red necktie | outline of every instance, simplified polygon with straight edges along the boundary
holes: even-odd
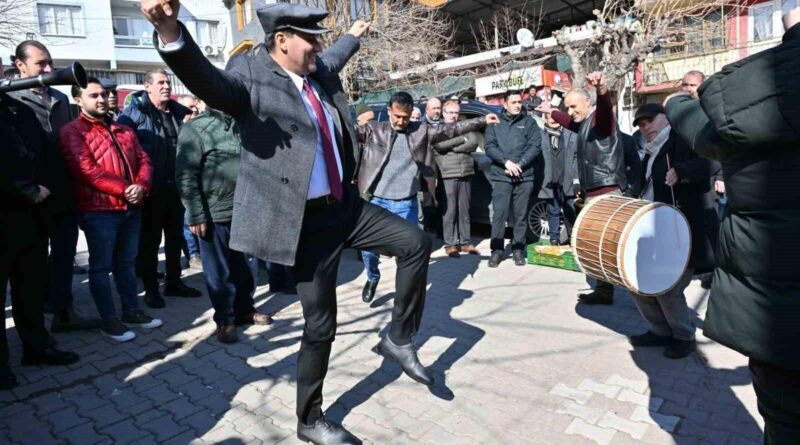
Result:
[[[322,105],[314,93],[307,79],[304,78],[303,89],[316,117],[319,126],[322,139],[322,146],[324,154],[329,185],[332,196],[338,201],[342,200],[343,191],[342,182],[339,173],[339,169],[335,154],[330,131]]]

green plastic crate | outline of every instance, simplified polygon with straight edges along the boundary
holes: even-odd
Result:
[[[545,266],[580,272],[580,270],[574,259],[572,252],[565,252],[562,256],[543,254],[537,253],[534,249],[536,245],[549,245],[549,243],[540,241],[538,244],[527,246],[527,260],[529,264]]]

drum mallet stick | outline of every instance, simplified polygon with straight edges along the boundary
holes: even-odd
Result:
[[[670,186],[671,196],[672,198],[673,206],[677,208],[677,203],[675,197],[674,188],[671,184]],[[678,228],[677,219],[677,214],[674,215],[675,221],[676,239],[680,240],[680,236]],[[672,169],[671,164],[670,158],[669,154],[666,154],[666,160],[668,168],[668,171]]]

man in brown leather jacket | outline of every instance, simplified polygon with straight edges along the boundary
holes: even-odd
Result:
[[[358,128],[358,140],[364,144],[357,176],[359,192],[363,198],[398,215],[413,224],[417,224],[418,214],[417,192],[424,186],[431,196],[435,196],[436,166],[430,144],[481,129],[488,123],[498,123],[497,115],[490,114],[485,117],[441,125],[434,128],[423,122],[409,122],[413,106],[413,99],[408,93],[398,92],[391,97],[388,109],[389,121],[368,123]],[[364,251],[362,255],[368,278],[362,293],[362,299],[366,302],[373,300],[380,277],[378,266],[378,257],[375,253]]]

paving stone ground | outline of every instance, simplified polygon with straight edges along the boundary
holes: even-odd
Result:
[[[592,307],[576,304],[575,292],[588,286],[579,273],[533,266],[517,267],[507,260],[496,269],[488,269],[485,255],[448,258],[439,248],[430,262],[428,293],[422,328],[416,340],[421,360],[434,371],[438,383],[430,390],[405,377],[398,366],[371,352],[390,318],[394,285],[394,260],[381,260],[383,276],[375,302],[367,306],[359,297],[366,276],[353,251],[345,251],[340,270],[338,330],[323,394],[328,417],[343,424],[369,444],[759,444],[763,425],[757,410],[744,357],[698,334],[699,352],[687,359],[674,361],[662,357],[659,350],[632,350],[624,335],[642,332],[646,327],[628,295],[618,291],[614,306]],[[216,342],[209,300],[167,298],[167,309],[147,311],[164,320],[164,327],[139,333],[134,341],[119,345],[95,332],[55,334],[60,345],[81,354],[81,362],[64,368],[19,367],[20,347],[16,333],[10,333],[13,367],[22,384],[12,392],[0,393],[0,443],[44,445],[54,443],[156,443],[295,444],[296,361],[303,320],[296,296],[272,293],[263,285],[256,296],[259,309],[276,313],[274,325],[241,330],[242,343],[227,346]],[[79,312],[96,315],[85,275],[75,277],[74,293]],[[701,327],[708,295],[695,280],[686,293]],[[203,287],[200,273],[186,276],[191,285]],[[7,306],[6,324],[14,326]],[[78,260],[86,262],[85,244]],[[488,254],[488,240],[478,246]]]

